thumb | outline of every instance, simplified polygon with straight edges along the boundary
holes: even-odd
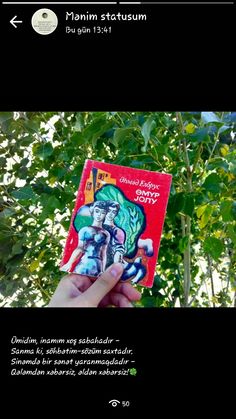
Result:
[[[98,278],[83,294],[83,297],[88,306],[97,306],[104,297],[116,284],[119,280],[123,272],[123,265],[120,263],[113,264],[103,273]]]

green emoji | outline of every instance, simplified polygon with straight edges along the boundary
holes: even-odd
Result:
[[[137,369],[136,368],[133,368],[129,369],[130,376],[131,375],[136,376],[137,372]]]

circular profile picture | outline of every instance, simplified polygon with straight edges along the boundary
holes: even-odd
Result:
[[[58,25],[58,20],[57,16],[52,10],[44,8],[37,11],[33,14],[31,22],[32,24],[33,29],[39,34],[44,35],[48,35],[55,31]]]

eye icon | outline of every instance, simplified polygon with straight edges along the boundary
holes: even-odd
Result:
[[[117,407],[118,403],[119,405],[120,403],[121,402],[115,399],[113,399],[109,401],[109,405],[110,403],[112,407]]]

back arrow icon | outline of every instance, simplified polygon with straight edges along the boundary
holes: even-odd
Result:
[[[14,20],[18,17],[16,16],[14,16],[10,21],[11,24],[16,28],[17,28],[17,25],[15,24],[20,23],[24,23],[21,21]]]

